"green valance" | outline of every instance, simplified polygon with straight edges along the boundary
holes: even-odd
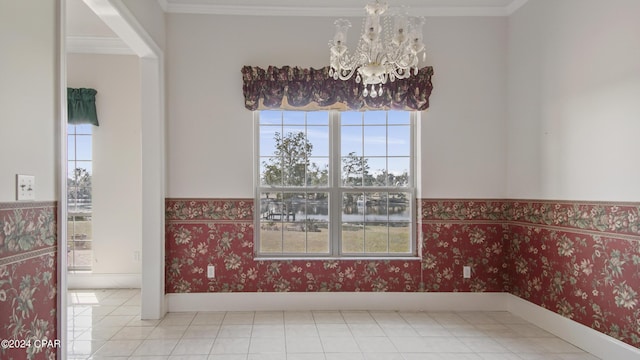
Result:
[[[98,92],[94,89],[84,88],[67,88],[68,112],[68,123],[76,125],[81,124],[91,124],[99,127],[95,102],[95,96]]]

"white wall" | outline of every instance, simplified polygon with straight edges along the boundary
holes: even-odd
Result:
[[[139,58],[135,56],[108,55],[67,54],[67,83],[69,87],[77,88],[84,87],[97,89],[96,104],[100,126],[94,127],[93,144],[93,259],[93,274],[141,274],[141,261],[134,258],[134,252],[141,252],[142,212],[141,147],[140,86]]]
[[[248,65],[265,67],[286,65],[318,68],[328,65],[328,41],[333,35],[333,18],[190,15],[167,14],[168,197],[253,197],[253,138],[252,115],[243,105],[241,66]],[[450,18],[429,18],[425,27],[425,40],[428,51],[427,64],[434,66],[434,88],[430,110],[422,115],[422,197],[504,197],[506,169],[506,70],[506,38],[507,20],[503,18]],[[355,44],[362,19],[352,19],[354,30],[350,36]]]
[[[165,16],[164,12],[160,6],[158,1],[123,0],[123,1],[127,8],[134,16],[160,49],[164,49],[166,40],[165,27]]]
[[[529,2],[509,18],[509,89],[508,197],[517,198],[629,201],[640,201],[640,168],[638,164],[640,123],[640,43],[637,38],[640,33],[640,2],[636,0],[537,0]]]
[[[23,1],[0,1],[0,161],[0,202],[16,201],[15,178],[16,174],[27,174],[36,176],[36,201],[49,201],[56,200],[56,166],[57,160],[55,128],[59,118],[56,107],[57,79],[57,50],[56,5],[54,1],[27,0]]]
[[[423,116],[421,135],[422,149],[421,198],[503,198],[505,194],[506,156],[506,56],[507,18],[462,18],[440,17],[429,19],[425,31],[430,62],[434,67],[434,89],[430,100],[431,106]]]

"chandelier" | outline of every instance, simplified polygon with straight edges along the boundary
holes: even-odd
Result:
[[[349,53],[346,45],[348,29],[352,26],[347,19],[339,19],[335,21],[336,31],[333,40],[329,42],[330,48],[330,64],[329,75],[336,80],[349,80],[356,74],[356,83],[363,83],[363,96],[374,98],[383,94],[383,89],[382,85],[396,80],[410,77],[412,72],[417,76],[419,57],[420,53],[424,57],[424,48],[422,29],[425,19],[403,15],[393,16],[393,26],[390,26],[390,17],[381,17],[388,9],[387,2],[378,0],[365,6],[366,16],[363,25],[363,32],[353,53]]]

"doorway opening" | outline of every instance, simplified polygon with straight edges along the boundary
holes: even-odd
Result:
[[[164,293],[164,146],[164,84],[163,53],[121,0],[82,0],[130,50],[136,58],[139,83],[139,117],[140,135],[138,139],[140,150],[140,183],[145,185],[136,194],[141,200],[141,213],[139,221],[141,245],[138,254],[132,253],[131,257],[137,256],[140,263],[141,319],[158,319],[163,317],[166,312]],[[78,184],[68,185],[69,174],[65,168],[70,167],[67,150],[66,97],[67,77],[66,69],[68,60],[67,50],[71,42],[67,28],[67,21],[66,9],[72,1],[60,0],[60,65],[61,121],[59,133],[61,137],[61,147],[60,161],[62,169],[60,179],[60,214],[59,219],[63,219],[59,232],[59,291],[58,328],[61,339],[65,342],[67,335],[67,290],[69,280],[67,270],[67,249],[78,244],[72,243],[86,235],[86,239],[95,235],[95,209],[93,205],[95,193],[92,193],[91,210],[92,230],[80,231],[78,222],[88,219],[86,214],[79,214],[68,210],[66,197],[69,188],[78,187]],[[75,222],[72,234],[67,234],[66,220],[70,215]],[[92,188],[97,177],[95,163],[91,168]],[[95,251],[95,243],[90,246]],[[68,241],[70,235],[73,241]],[[95,270],[94,263],[91,270]]]

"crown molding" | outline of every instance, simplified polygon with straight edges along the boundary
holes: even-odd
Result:
[[[283,6],[257,6],[235,5],[196,4],[173,4],[169,3],[167,9],[167,13],[192,14],[225,15],[265,16],[358,16],[363,14],[363,8],[308,7],[298,6],[287,7]]]
[[[514,13],[528,2],[528,0],[514,0],[505,8],[507,12],[507,15],[510,15]]]
[[[66,41],[66,53],[98,54],[121,55],[136,55],[120,38],[81,36],[67,36]]]
[[[232,5],[172,3],[167,0],[158,0],[165,12],[179,14],[233,15],[256,16],[306,16],[329,17],[359,17],[364,16],[363,8],[291,6],[260,6]],[[510,5],[503,7],[490,6],[462,7],[411,7],[411,14],[417,16],[439,17],[454,16],[508,16],[529,0],[514,0]]]
[[[159,5],[166,14],[168,11],[169,4],[167,0],[158,0],[158,3]]]

